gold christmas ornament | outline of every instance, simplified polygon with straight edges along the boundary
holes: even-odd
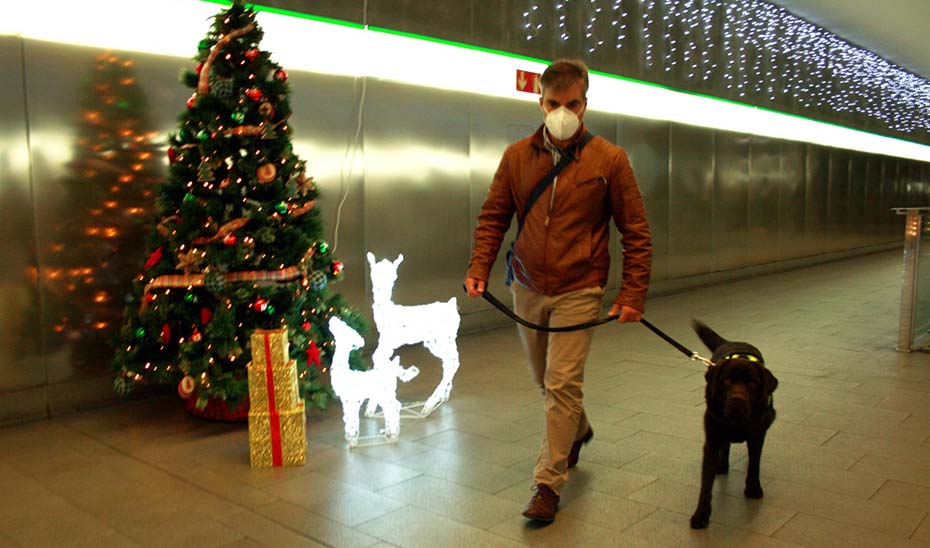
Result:
[[[271,103],[266,101],[262,103],[258,108],[260,114],[267,119],[272,119],[276,111]]]
[[[256,176],[260,183],[265,184],[272,182],[275,178],[277,174],[276,167],[271,163],[266,163],[261,166],[257,169]]]

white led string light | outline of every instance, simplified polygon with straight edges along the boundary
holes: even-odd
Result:
[[[689,81],[700,73],[702,80],[710,80],[719,69],[711,58],[715,25],[721,31],[724,56],[721,78],[724,86],[742,98],[753,92],[771,102],[789,100],[808,108],[815,107],[831,109],[840,113],[856,113],[881,121],[890,129],[909,133],[919,130],[930,130],[930,82],[898,67],[872,53],[857,47],[774,5],[761,0],[732,1],[723,0],[625,0],[639,4],[643,62],[648,70],[655,66],[657,50],[664,45],[661,68],[668,73],[679,63],[684,64]],[[586,18],[583,48],[592,54],[611,40],[617,49],[624,47],[628,34],[621,2],[615,1],[611,10],[593,9],[582,10]],[[531,8],[523,13],[528,28],[532,19],[533,37],[545,32],[545,28],[534,17],[540,10],[540,0],[530,0]],[[567,0],[555,0],[555,12],[558,16],[558,33],[565,39],[568,22]],[[704,47],[697,53],[699,28],[704,40]],[[608,26],[603,17],[614,17]],[[598,0],[589,0],[593,6]]]
[[[263,45],[288,72],[301,71],[352,77],[370,77],[414,85],[535,103],[539,96],[514,89],[515,69],[541,73],[547,62],[393,32],[262,11],[258,19],[265,32]],[[147,25],[137,25],[141,12],[134,3],[117,0],[85,0],[80,3],[62,3],[57,0],[33,0],[11,5],[5,15],[0,32],[29,39],[125,51],[136,51],[177,57],[179,66],[192,66],[191,56],[219,5],[196,0],[161,0],[158,10],[144,10]],[[661,120],[930,162],[930,146],[855,130],[799,117],[592,72],[589,94],[589,110]],[[929,114],[919,108],[930,103],[930,84],[876,57],[863,68],[875,74],[865,82],[881,82],[889,90],[873,108],[885,117],[896,116],[897,129],[927,128]],[[798,41],[811,45],[796,61],[802,76],[791,90],[798,102],[813,105],[830,99],[831,90],[822,84],[827,75],[831,44],[820,29],[802,21],[793,29]],[[719,68],[727,85],[738,86],[748,80],[745,45],[748,40],[739,18],[726,20],[740,9],[730,4],[717,10],[728,55]],[[661,38],[655,0],[648,0],[640,13],[650,24],[643,29],[645,43],[651,47]],[[619,28],[599,19],[599,30],[606,32]],[[544,16],[531,7],[525,11],[540,22]],[[104,23],[107,29],[132,28],[132,32],[102,32]],[[614,13],[624,14],[629,2],[645,0],[626,0]],[[172,40],[164,40],[163,28],[172,28]],[[541,35],[546,32],[545,25],[529,29]],[[869,94],[851,95],[858,102]],[[707,7],[721,0],[704,0]],[[52,12],[61,15],[50,19],[44,15]],[[881,70],[870,69],[876,62]]]

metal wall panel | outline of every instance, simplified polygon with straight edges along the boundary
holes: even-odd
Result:
[[[671,123],[669,153],[669,254],[673,259],[669,264],[669,279],[707,273],[715,263],[714,251],[711,234],[714,230],[714,173],[715,161],[714,134],[705,129]]]
[[[867,160],[868,156],[862,153],[851,153],[850,157],[849,190],[849,223],[846,236],[852,238],[852,241],[866,241],[870,239],[865,225],[867,221],[866,217],[868,189],[869,182],[867,178]]]
[[[0,315],[0,345],[4,350],[0,355],[0,392],[41,385],[47,381],[41,345],[39,322],[39,294],[36,282],[35,229],[29,174],[29,161],[23,75],[22,39],[14,37],[0,37],[0,89],[3,99],[0,103],[0,178],[0,225],[5,241],[0,248],[0,304],[4,312]],[[0,405],[0,419],[4,414]]]
[[[468,95],[431,90],[383,81],[371,81],[368,85],[368,97],[364,120],[365,166],[364,196],[366,208],[364,233],[366,246],[378,257],[395,257],[401,252],[405,256],[394,291],[395,303],[420,304],[462,295],[461,287],[471,240],[467,227],[475,221],[470,218],[470,183]]]
[[[881,229],[882,181],[882,157],[866,156],[866,164],[863,176],[866,183],[864,201],[865,210],[861,226],[865,238],[869,241],[879,242],[883,236]]]
[[[663,280],[670,278],[669,266],[673,260],[670,256],[670,221],[669,217],[670,197],[669,162],[670,147],[669,142],[670,131],[668,122],[647,120],[636,118],[620,118],[616,124],[616,143],[626,150],[637,179],[645,204],[653,242],[653,258],[652,281]],[[612,268],[612,280],[620,276],[619,268]],[[617,249],[615,244],[611,249]]]
[[[748,239],[746,248],[747,264],[761,264],[781,260],[779,244],[779,214],[781,190],[786,174],[781,168],[782,160],[782,144],[780,140],[753,136],[750,141],[749,154],[748,213]]]
[[[318,207],[321,207],[324,236],[331,245],[332,253],[344,264],[343,279],[329,288],[360,308],[362,312],[370,311],[370,294],[364,240],[364,144],[358,123],[359,107],[364,112],[365,106],[359,104],[367,95],[367,83],[360,79],[304,73],[290,73],[289,82],[291,86],[290,104],[292,111],[289,123],[295,153],[306,162],[308,175],[312,176],[319,192]]]
[[[778,234],[778,258],[783,260],[806,255],[805,243],[807,239],[805,227],[806,205],[806,157],[807,147],[801,143],[783,141],[781,145],[781,162],[778,169],[781,174],[779,179]]]
[[[807,151],[805,175],[806,198],[805,217],[805,231],[808,237],[802,245],[804,256],[814,255],[828,251],[830,234],[828,226],[828,213],[830,196],[828,180],[829,168],[829,149],[809,144],[805,146]]]
[[[749,146],[750,140],[748,136],[726,132],[714,132],[716,159],[714,166],[713,221],[712,233],[714,270],[719,271],[743,267],[750,263],[749,248],[752,244],[749,229],[749,191],[750,187],[749,156]]]

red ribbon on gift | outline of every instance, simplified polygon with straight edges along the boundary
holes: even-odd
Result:
[[[269,416],[270,422],[272,450],[272,466],[283,466],[281,435],[280,418],[276,406],[274,391],[273,369],[269,333],[264,333],[264,343],[266,367],[266,385],[268,393]]]

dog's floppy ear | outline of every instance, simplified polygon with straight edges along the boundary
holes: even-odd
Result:
[[[727,341],[701,321],[692,318],[692,327],[707,348],[713,352]]]
[[[771,371],[763,366],[762,368],[763,382],[763,386],[765,390],[766,394],[772,394],[778,386],[778,381],[776,377],[771,373]]]

